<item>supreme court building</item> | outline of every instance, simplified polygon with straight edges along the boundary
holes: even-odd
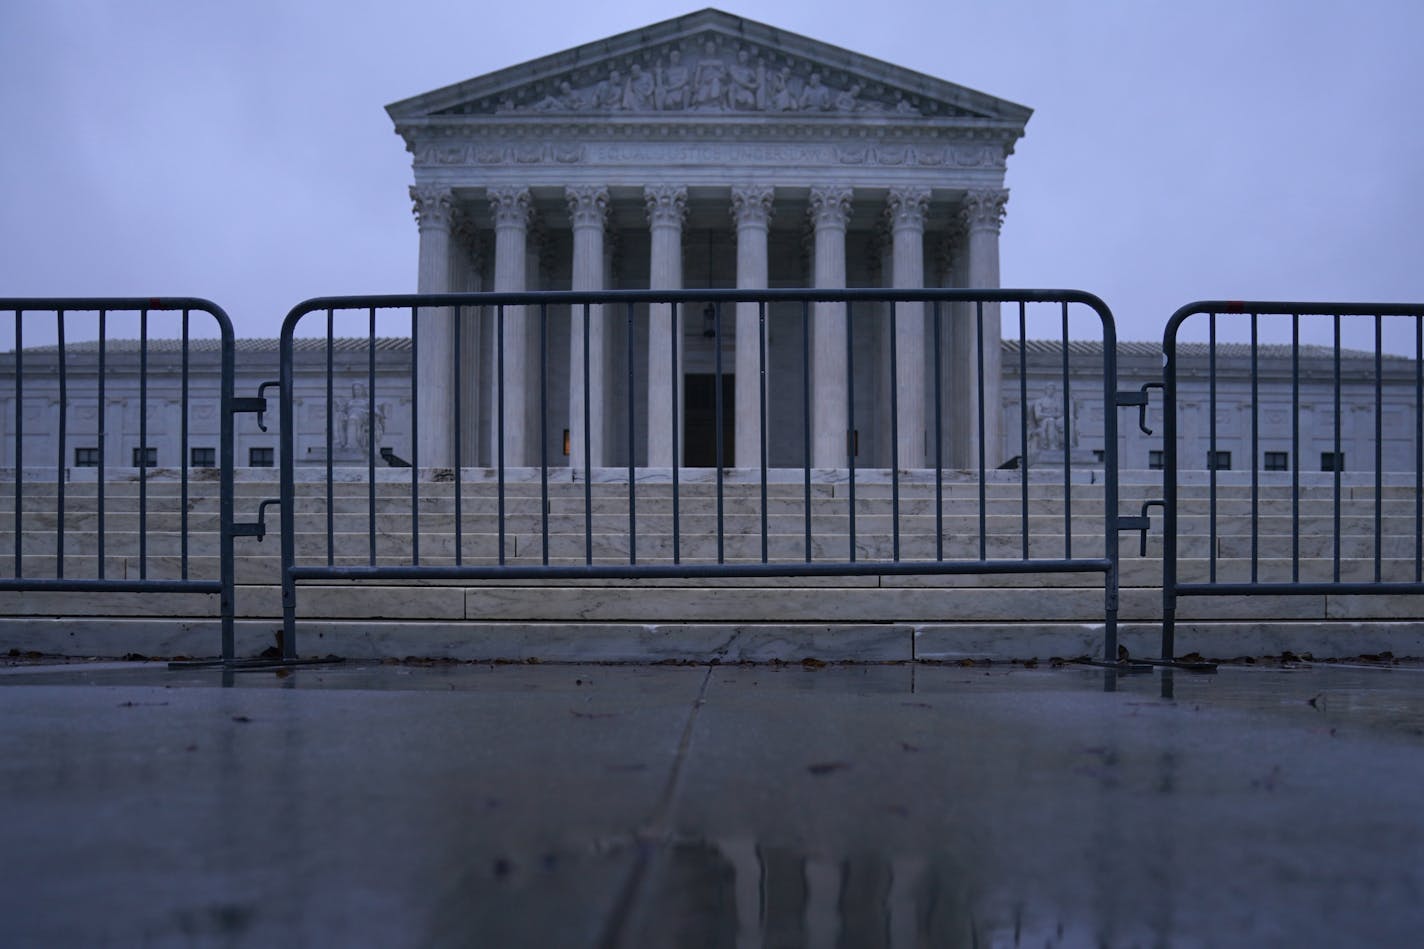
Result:
[[[413,158],[420,292],[712,288],[997,287],[1006,162],[1031,113],[1026,107],[709,8],[397,102],[387,109]],[[591,410],[590,453],[593,466],[626,464],[629,449],[628,400],[633,400],[633,456],[639,466],[669,467],[674,459],[673,398],[685,405],[680,464],[711,464],[714,345],[721,341],[727,466],[755,466],[760,456],[758,310],[741,303],[713,333],[711,308],[684,306],[676,329],[664,306],[643,307],[628,339],[627,321],[595,308],[589,313],[586,381],[582,308],[552,315],[543,328],[548,362],[548,457],[582,468],[585,381]],[[900,306],[896,322],[897,372],[888,375],[888,319],[854,321],[854,379],[848,379],[845,307],[819,304],[811,324],[812,463],[820,468],[845,466],[848,393],[853,384],[857,465],[917,468],[933,462],[932,339],[923,307]],[[514,310],[498,334],[488,313],[461,313],[459,370],[450,356],[457,338],[450,312],[425,314],[418,339],[421,464],[489,465],[496,459],[496,355],[504,363],[505,462],[513,466],[538,464],[539,330],[528,312]],[[946,321],[942,344],[945,463],[969,466],[982,434],[997,465],[1001,442],[999,314],[985,308],[983,389],[996,403],[977,432],[978,365],[972,320]],[[767,320],[768,453],[773,467],[803,464],[801,316],[798,308]],[[887,420],[892,384],[899,407],[898,445],[891,445]],[[455,399],[460,403],[462,459],[452,458]],[[681,336],[678,379],[668,355],[673,331]]]

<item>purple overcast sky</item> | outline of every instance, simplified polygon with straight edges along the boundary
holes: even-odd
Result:
[[[1001,242],[1004,286],[1081,288],[1100,294],[1116,312],[1122,339],[1152,339],[1177,305],[1196,298],[1424,300],[1424,59],[1424,4],[1414,0],[1193,0],[884,0],[769,0],[743,5],[728,1],[722,9],[1030,106],[1036,111],[1007,169],[1012,198]],[[387,103],[698,8],[645,0],[601,4],[532,0],[514,3],[255,0],[239,3],[10,0],[0,5],[0,105],[7,132],[0,154],[0,295],[201,295],[225,306],[242,336],[274,336],[288,307],[316,294],[413,291],[418,241],[408,198],[409,158],[383,110]]]

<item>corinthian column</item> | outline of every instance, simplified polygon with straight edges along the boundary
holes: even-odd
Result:
[[[456,384],[459,390],[460,420],[459,442],[461,466],[471,466],[479,464],[480,445],[478,440],[482,389],[488,386],[481,369],[480,324],[480,307],[463,307],[459,313],[459,323],[455,326],[459,341]],[[452,230],[453,257],[450,289],[455,292],[478,292],[483,289],[481,276],[486,252],[470,214],[462,212],[456,214]]]
[[[601,304],[587,308],[587,367],[588,457],[584,455],[585,433],[585,308],[575,304],[570,315],[569,428],[570,466],[576,470],[584,468],[586,460],[593,466],[605,465],[603,445],[604,423],[604,326]],[[598,291],[604,289],[604,231],[610,206],[608,190],[604,187],[582,186],[565,189],[573,231],[572,289],[576,291]]]
[[[763,383],[761,353],[766,341],[762,334],[759,306],[755,303],[739,303],[736,308],[735,341],[735,458],[739,467],[759,466],[764,435],[761,428],[760,388]],[[739,289],[765,289],[768,285],[768,229],[775,189],[770,186],[751,186],[732,189],[731,208],[736,227],[737,245],[737,285]]]
[[[845,467],[848,462],[851,421],[849,414],[845,308],[843,304],[817,303],[814,308],[812,331],[812,403],[813,431],[812,464],[817,467]],[[811,188],[809,212],[814,229],[814,284],[817,289],[840,289],[845,287],[845,237],[853,190],[846,186]]]
[[[421,466],[450,466],[454,464],[452,435],[453,401],[456,392],[453,357],[453,322],[449,308],[421,308],[418,314],[416,357],[420,370],[416,398],[418,433],[415,462]],[[418,293],[442,293],[450,291],[451,259],[451,235],[454,207],[451,189],[425,185],[414,185],[409,190],[419,231]]]
[[[897,304],[894,342],[897,361],[894,381],[898,410],[897,441],[893,463],[902,468],[925,468],[925,332],[924,303]],[[892,188],[886,201],[893,242],[892,287],[896,289],[921,289],[924,284],[923,261],[923,235],[930,194],[928,187]]]
[[[681,438],[673,440],[682,428],[680,421],[673,422],[673,406],[681,407],[683,320],[682,308],[678,307],[675,321],[669,304],[650,305],[648,338],[647,463],[650,467],[681,466]],[[644,188],[644,195],[651,233],[650,289],[682,289],[681,235],[686,212],[686,188],[661,185]],[[677,366],[672,365],[672,346],[675,339],[678,345]]]
[[[969,315],[970,334],[959,354],[958,374],[973,381],[973,399],[966,401],[972,412],[967,429],[970,436],[969,461],[975,467],[978,463],[978,444],[984,444],[986,468],[995,468],[1003,459],[1003,447],[1001,443],[1001,338],[1000,309],[998,303],[984,303],[981,339],[973,310]],[[999,287],[999,237],[1009,192],[1001,188],[967,192],[960,214],[965,233],[968,287],[978,289],[994,289]],[[983,431],[979,430],[978,393],[983,390]],[[979,379],[979,348],[982,343],[984,377]]]
[[[503,448],[505,466],[521,467],[529,464],[530,428],[528,392],[530,380],[528,369],[528,327],[523,307],[504,307],[503,343],[499,350],[504,375]],[[524,291],[527,284],[527,253],[526,240],[532,214],[531,196],[527,188],[515,187],[490,188],[488,194],[495,225],[495,291]],[[491,428],[493,442],[492,459],[498,463],[499,439],[499,392],[495,389]],[[500,326],[496,312],[495,340],[499,338]]]

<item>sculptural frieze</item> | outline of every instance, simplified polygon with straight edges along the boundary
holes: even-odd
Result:
[[[877,113],[898,116],[955,115],[956,109],[908,92],[805,61],[771,48],[759,48],[710,37],[631,54],[458,106],[450,112],[511,114],[704,112],[719,113],[763,112],[821,114]]]

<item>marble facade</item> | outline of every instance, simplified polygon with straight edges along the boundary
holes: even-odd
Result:
[[[1031,113],[1019,105],[714,10],[704,10],[395,103],[387,109],[413,157],[412,199],[420,237],[420,292],[556,289],[998,286],[998,235],[1005,211],[1004,166]],[[569,466],[584,467],[584,389],[593,421],[587,440],[593,466],[620,464],[630,450],[626,400],[635,402],[633,449],[639,465],[689,464],[704,448],[701,430],[660,410],[678,398],[690,406],[693,376],[705,381],[716,354],[694,306],[673,315],[658,305],[638,314],[630,345],[626,322],[599,311],[554,314],[542,329],[528,312],[506,311],[502,334],[477,313],[461,314],[461,360],[455,365],[453,314],[427,313],[418,344],[422,373],[420,458],[433,464],[453,465],[453,401],[461,400],[463,464],[533,465],[540,455],[533,415],[541,337],[547,341],[555,401],[545,447],[563,463],[563,429],[569,430]],[[849,385],[889,402],[880,379],[891,346],[877,320],[855,324],[856,379],[847,377],[844,306],[818,304],[811,338],[812,463],[824,467],[845,466]],[[755,307],[742,306],[724,315],[720,339],[732,390],[723,409],[734,421],[727,451],[738,466],[755,462],[762,441],[756,386],[734,382],[758,379],[760,343],[765,342],[770,399],[802,389],[800,331],[773,313],[762,342]],[[893,447],[876,420],[885,408],[858,398],[854,424],[863,463],[916,469],[929,463],[930,342],[922,310],[901,306],[897,322],[899,439]],[[941,341],[948,371],[946,457],[967,465],[979,441],[975,339],[963,333]],[[772,412],[765,435],[772,466],[801,465],[800,422]],[[985,307],[985,391],[999,389],[998,308]],[[503,445],[493,416],[496,351],[506,367]],[[999,445],[998,411],[989,411],[983,439]],[[679,365],[667,358],[674,334],[679,338]],[[630,349],[635,391],[626,392]]]
[[[1003,342],[997,420],[1001,434],[996,453],[1007,460],[1025,454],[1037,466],[1068,453],[1077,468],[1101,468],[1096,454],[1105,450],[1100,344],[1074,342],[1066,393],[1063,384],[1060,342],[1028,340],[1021,377],[1018,341]],[[379,338],[376,349],[376,384],[370,391],[367,339],[347,337],[334,340],[331,421],[334,465],[366,467],[373,437],[378,467],[386,465],[381,449],[409,460],[412,446],[411,347],[409,338]],[[1266,469],[1266,452],[1287,453],[1287,470],[1320,471],[1321,454],[1335,450],[1333,357],[1328,347],[1306,346],[1301,352],[1300,447],[1292,453],[1289,352],[1283,347],[1266,348],[1260,358],[1259,465]],[[140,388],[135,340],[109,341],[104,449],[108,469],[132,469],[133,451],[140,446]],[[180,354],[176,340],[150,340],[147,442],[158,467],[173,468],[181,464]],[[1217,450],[1229,453],[1232,472],[1249,476],[1252,393],[1247,350],[1240,344],[1220,347],[1217,360]],[[1374,470],[1374,353],[1348,349],[1341,351],[1341,448],[1348,473]],[[26,349],[23,463],[53,469],[60,454],[55,423],[59,402],[57,357],[52,346]],[[327,422],[326,347],[323,339],[298,339],[295,352],[296,465],[324,466]],[[1415,367],[1412,359],[1386,354],[1382,364],[1382,470],[1407,473],[1415,468]],[[76,471],[79,450],[99,448],[94,343],[69,344],[70,402],[63,467]],[[198,339],[190,354],[189,447],[216,451],[219,418],[216,399],[218,355],[215,341]],[[1191,371],[1180,381],[1182,470],[1206,470],[1209,385],[1204,373]],[[1152,436],[1139,431],[1135,410],[1122,410],[1117,428],[1120,468],[1147,472],[1162,449],[1162,401],[1154,392],[1147,416]],[[277,374],[276,340],[238,340],[235,357],[237,395],[248,395]],[[1118,348],[1118,390],[1130,390],[1161,379],[1161,344],[1123,341]],[[279,451],[276,427],[260,432],[249,415],[236,426],[235,460],[240,467]],[[15,464],[16,409],[12,384],[0,389],[0,468]],[[1205,346],[1183,344],[1183,367],[1204,369]],[[14,354],[0,353],[0,378],[14,379]],[[566,463],[561,446],[550,454],[551,466]],[[267,420],[276,422],[275,400]]]

